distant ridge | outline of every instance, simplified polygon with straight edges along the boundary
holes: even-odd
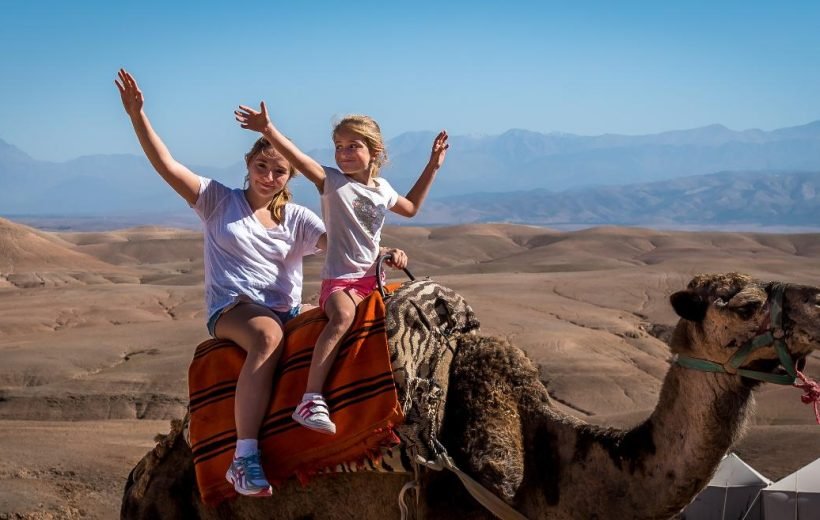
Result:
[[[573,224],[651,224],[662,212],[641,211],[652,199],[631,197],[617,187],[664,182],[693,176],[715,174],[708,182],[711,187],[729,172],[754,172],[762,190],[768,184],[781,191],[782,206],[771,205],[772,216],[783,225],[806,225],[807,216],[815,207],[812,197],[803,198],[778,189],[782,172],[820,172],[820,120],[803,125],[769,131],[754,129],[739,132],[718,124],[697,128],[634,136],[611,134],[584,136],[557,132],[546,134],[516,128],[494,136],[452,136],[449,156],[431,191],[430,200],[446,198],[459,208],[425,207],[419,218],[428,223],[449,223],[507,219],[536,223],[563,222]],[[37,161],[7,142],[0,142],[0,211],[2,215],[59,216],[99,215],[109,217],[142,216],[161,225],[149,215],[191,212],[185,203],[156,175],[144,157],[129,155],[94,155],[60,163]],[[434,132],[407,132],[388,142],[389,163],[382,173],[402,194],[408,192],[427,160]],[[693,199],[691,206],[680,209],[680,217],[693,224],[762,223],[763,213],[719,211],[720,203],[708,212]],[[489,207],[476,207],[466,199],[485,200],[479,193],[522,192],[541,189],[541,200],[505,209],[495,202]],[[244,164],[240,162],[226,169],[189,165],[196,172],[235,187],[242,186]],[[318,196],[313,186],[300,176],[292,184],[296,202],[318,210]],[[723,187],[747,201],[751,196],[736,176]],[[332,149],[313,150],[311,154],[321,162],[333,165]],[[563,209],[559,212],[544,210],[552,192],[574,191],[548,204]],[[653,194],[679,189],[672,183],[665,189],[659,184],[647,189]],[[522,200],[520,195],[502,195],[503,200]],[[681,192],[674,200],[691,200]],[[627,203],[626,209],[615,206],[614,201]],[[765,183],[761,176],[774,175]],[[579,195],[585,189],[593,189],[584,196]],[[763,201],[773,195],[761,193]],[[817,187],[810,181],[808,191]]]
[[[782,226],[820,229],[820,172],[721,172],[713,174],[687,177],[667,181],[619,186],[607,186],[556,192],[541,189],[506,193],[485,193],[450,197],[431,201],[418,218],[426,222],[508,222],[547,225],[600,225],[677,226],[734,226],[751,225],[761,227]]]

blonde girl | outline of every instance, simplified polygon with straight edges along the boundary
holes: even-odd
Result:
[[[380,235],[387,209],[408,218],[417,214],[444,159],[448,148],[446,131],[442,131],[435,137],[429,161],[415,184],[406,197],[399,195],[386,180],[378,176],[380,168],[388,159],[379,125],[370,117],[357,115],[344,118],[335,127],[332,134],[337,168],[324,167],[302,152],[279,132],[269,119],[266,104],[262,102],[259,111],[241,105],[235,114],[242,127],[258,132],[299,171],[315,184],[321,195],[322,212],[327,231],[327,255],[322,274],[320,305],[327,315],[329,321],[317,340],[310,368],[306,392],[293,414],[295,420],[306,428],[333,435],[337,429],[330,416],[330,410],[322,394],[323,385],[337,353],[340,340],[352,323],[357,304],[376,288],[375,265],[379,252],[393,254],[392,267],[405,268],[408,258],[402,250],[380,249]]]

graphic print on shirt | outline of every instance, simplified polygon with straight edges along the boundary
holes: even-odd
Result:
[[[384,207],[376,206],[371,200],[364,196],[358,195],[352,203],[353,210],[358,221],[367,232],[373,237],[379,230],[383,224],[385,211]]]

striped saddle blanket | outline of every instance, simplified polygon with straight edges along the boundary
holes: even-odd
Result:
[[[284,350],[277,370],[269,409],[260,430],[259,439],[265,473],[273,483],[296,476],[303,478],[335,465],[377,457],[382,448],[399,443],[393,429],[404,419],[394,383],[385,329],[385,305],[380,295],[374,292],[359,305],[353,325],[343,339],[337,359],[325,386],[325,395],[337,427],[337,434],[333,436],[313,432],[297,424],[290,416],[304,393],[315,340],[328,320],[318,308],[303,314],[286,324]],[[245,358],[245,352],[232,342],[209,339],[198,346],[189,370],[190,440],[199,490],[204,502],[213,505],[236,494],[225,478],[235,447],[234,396],[237,379]]]

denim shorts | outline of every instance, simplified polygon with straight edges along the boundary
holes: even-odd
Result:
[[[232,309],[240,303],[248,303],[241,301],[236,301],[214,312],[209,318],[207,324],[207,329],[212,338],[216,338],[215,333],[215,327],[218,320],[222,315]],[[271,310],[279,319],[283,325],[295,317],[300,313],[301,305],[297,305],[286,311],[279,311],[271,309]]]

